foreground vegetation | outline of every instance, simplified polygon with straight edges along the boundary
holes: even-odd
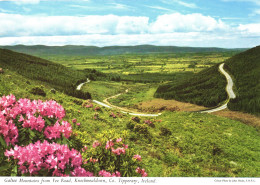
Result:
[[[66,113],[62,119],[69,122],[72,128],[71,136],[68,138],[61,134],[59,138],[45,138],[44,132],[39,132],[29,128],[22,128],[22,124],[18,122],[19,117],[13,121],[19,132],[17,144],[21,144],[26,141],[25,146],[28,142],[37,144],[37,140],[52,142],[53,141],[60,145],[67,144],[71,152],[74,149],[80,152],[83,162],[74,168],[63,171],[62,175],[73,175],[75,169],[80,167],[83,175],[87,176],[85,172],[91,172],[87,175],[109,176],[116,175],[120,172],[120,176],[142,176],[144,175],[162,177],[175,176],[192,176],[196,177],[203,176],[228,177],[260,177],[260,145],[259,141],[260,137],[259,133],[255,128],[236,121],[211,115],[196,113],[174,112],[169,112],[165,111],[161,116],[155,118],[137,117],[122,113],[116,110],[100,107],[89,100],[83,100],[68,95],[59,90],[52,91],[53,85],[47,82],[45,83],[38,79],[34,79],[31,75],[20,74],[14,69],[10,67],[6,70],[5,65],[3,74],[0,74],[0,90],[1,96],[11,94],[15,95],[16,99],[25,98],[32,100],[54,100],[60,104],[64,109]],[[14,160],[12,155],[9,153],[4,154],[5,150],[12,151],[13,145],[6,145],[6,140],[1,132],[1,153],[0,158],[1,162],[0,175],[30,175],[30,171],[25,173],[28,166],[25,165],[26,169],[16,162],[20,161],[19,157]],[[48,120],[47,116],[41,115],[47,124],[43,129],[54,126],[56,120]],[[32,88],[40,85],[46,96],[33,93]],[[49,170],[44,169],[37,174],[40,175],[53,175],[54,169]],[[115,144],[113,153],[112,148],[106,149],[105,146],[110,139]],[[92,147],[98,145],[97,141],[104,147],[98,148]],[[1,104],[1,110],[2,114],[5,107]],[[29,137],[29,139],[23,139],[23,136]],[[8,161],[8,155],[12,160]],[[85,159],[89,162],[84,164]],[[1,119],[1,126],[4,124]],[[124,148],[119,150],[115,151],[118,148]],[[118,151],[121,155],[116,155]],[[141,171],[143,167],[146,171]],[[120,160],[118,156],[122,156]],[[70,160],[68,164],[72,164]]]

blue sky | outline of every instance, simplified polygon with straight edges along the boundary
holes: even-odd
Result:
[[[0,45],[13,45],[18,44],[33,45],[37,44],[52,45],[65,45],[69,44],[80,45],[94,45],[99,46],[122,45],[136,45],[143,44],[164,45],[187,46],[237,48],[260,46],[260,0],[72,0],[0,0]]]

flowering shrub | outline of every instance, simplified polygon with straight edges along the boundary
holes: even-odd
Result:
[[[88,108],[92,108],[93,106],[93,104],[89,104],[84,107]]]
[[[103,133],[98,136],[99,138],[93,142],[92,147],[86,152],[82,154],[83,157],[86,161],[83,166],[87,169],[91,169],[95,176],[96,175],[107,177],[128,176],[143,176],[148,174],[146,173],[137,173],[135,168],[142,166],[141,159],[140,155],[134,153],[133,149],[129,148],[127,144],[125,144],[125,138],[127,134],[126,130],[123,134],[123,137],[121,137],[113,131],[108,131]]]
[[[143,122],[149,126],[153,127],[154,129],[155,125],[151,120],[146,120]]]
[[[117,117],[112,111],[110,114],[110,117],[116,118]]]
[[[140,172],[135,170],[141,166],[141,156],[133,153],[133,149],[129,148],[125,142],[126,132],[121,137],[113,131],[106,132],[98,136],[98,140],[94,141],[90,150],[86,145],[90,143],[85,139],[87,134],[78,130],[72,134],[72,128],[69,122],[62,120],[65,115],[65,111],[62,106],[52,100],[47,101],[23,99],[18,100],[12,95],[8,96],[4,96],[0,98],[0,163],[6,165],[7,162],[7,172],[4,174],[0,168],[0,175],[10,175],[13,171],[12,175],[49,176],[97,176],[108,177],[131,176],[148,176],[143,168]],[[73,124],[80,125],[75,117],[72,121]]]
[[[94,113],[93,118],[94,120],[95,118],[95,120],[99,118],[99,113]]]
[[[132,117],[131,120],[136,121],[134,122],[140,123],[140,118],[138,117]]]
[[[68,139],[72,132],[72,128],[70,124],[66,121],[62,121],[62,119],[65,115],[65,111],[61,105],[56,102],[52,100],[46,101],[44,102],[40,100],[36,101],[37,100],[32,101],[28,99],[21,99],[17,101],[14,95],[10,95],[8,96],[4,96],[0,98],[0,136],[2,135],[7,145],[14,145],[19,142],[19,144],[27,145],[32,142],[39,140],[43,141],[45,139],[51,140],[60,138],[64,137]]]
[[[97,107],[94,108],[95,111],[101,111],[101,108],[97,106]]]
[[[12,149],[6,151],[5,154],[8,158],[12,157],[18,161],[19,168],[22,174],[34,175],[55,176],[66,176],[70,175],[75,176],[93,176],[93,173],[87,171],[81,167],[82,163],[82,158],[80,153],[74,149],[69,149],[67,145],[62,145],[54,143],[51,144],[46,141],[42,142],[38,141],[36,143],[32,143],[27,146],[23,147],[17,145]]]

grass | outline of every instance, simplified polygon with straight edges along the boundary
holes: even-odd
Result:
[[[136,106],[135,105],[141,102],[151,100],[155,98],[153,97],[158,85],[154,84],[135,84],[130,87],[128,92],[126,93],[124,93],[118,97],[117,98],[109,99],[109,102],[115,105],[122,107],[127,107],[136,108]]]
[[[97,56],[65,56],[61,55],[43,56],[42,57],[55,62],[66,66],[72,68],[80,70],[84,69],[89,68],[98,70],[106,73],[129,74],[137,74],[145,72],[152,73],[170,73],[186,71],[194,72],[198,72],[215,64],[223,61],[234,55],[237,52],[221,52],[217,53],[183,53],[151,54],[131,54],[119,55]]]
[[[126,143],[133,147],[142,158],[149,176],[163,177],[182,176],[192,176],[199,177],[203,176],[226,177],[260,177],[260,145],[259,141],[260,137],[259,132],[253,127],[246,125],[241,122],[206,114],[177,112],[169,112],[165,111],[160,117],[149,119],[155,124],[154,128],[143,123],[147,118],[141,118],[140,125],[131,121],[131,116],[113,110],[107,109],[102,107],[97,120],[93,118],[96,112],[93,108],[84,108],[81,104],[85,101],[64,94],[58,91],[54,94],[50,92],[51,87],[44,86],[44,89],[47,93],[46,97],[30,94],[28,90],[31,86],[40,85],[39,81],[28,79],[11,71],[7,71],[5,74],[1,74],[1,81],[8,82],[0,84],[1,89],[6,89],[5,94],[13,93],[17,98],[26,97],[32,99],[53,99],[59,102],[65,109],[67,114],[65,119],[71,121],[74,117],[81,123],[80,127],[73,126],[76,132],[83,134],[86,141],[90,146],[98,134],[108,130],[115,130],[118,134],[125,130],[128,132]],[[129,127],[129,123],[141,126],[147,128],[147,132],[138,131]],[[112,110],[118,116],[115,118],[109,117]]]
[[[124,92],[125,89],[127,88],[126,85],[122,84],[122,82],[103,81],[102,81],[91,81],[91,82],[84,85],[83,85],[82,89],[83,91],[87,91],[92,95],[92,99],[95,99],[101,101],[108,97],[112,96],[119,93]]]
[[[60,103],[66,110],[66,116],[65,120],[72,121],[75,117],[81,123],[80,127],[73,125],[74,132],[78,134],[80,141],[84,141],[89,146],[95,141],[98,135],[106,131],[115,130],[116,133],[121,133],[127,131],[126,143],[142,156],[142,160],[149,175],[159,177],[256,177],[260,177],[260,135],[258,130],[252,126],[244,124],[238,121],[207,114],[163,111],[161,116],[154,118],[140,117],[139,123],[133,121],[131,116],[120,112],[114,109],[109,109],[102,107],[100,111],[93,110],[97,105],[93,102],[94,108],[87,108],[81,105],[86,101],[65,94],[58,89],[55,94],[51,91],[52,85],[30,77],[18,73],[14,70],[9,69],[0,75],[0,89],[1,95],[13,94],[18,98],[41,99],[53,99]],[[92,82],[82,87],[91,92],[92,90],[93,97],[102,99],[105,97],[121,92],[126,88],[132,89],[133,95],[126,93],[123,102],[133,105],[144,100],[150,101],[156,88],[156,84],[137,84],[127,81],[122,82],[96,81],[90,81]],[[45,97],[38,95],[31,94],[30,89],[36,86],[41,86],[46,93]],[[144,122],[150,120],[153,124],[149,125]],[[112,112],[116,115],[116,119],[110,116]]]

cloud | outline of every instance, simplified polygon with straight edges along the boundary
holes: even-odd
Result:
[[[109,3],[109,5],[112,5],[111,8],[118,9],[130,9],[131,7],[123,4],[115,3]]]
[[[221,0],[224,2],[248,2],[253,3],[260,6],[260,1],[258,0]]]
[[[0,8],[0,13],[12,13],[12,11],[8,10],[7,10]]]
[[[238,31],[239,29],[241,33],[245,36],[251,36],[249,37],[255,36],[253,37],[258,36],[260,36],[260,23],[255,23],[257,24],[240,24],[238,28]]]
[[[145,7],[146,7],[159,10],[169,11],[173,11],[173,10],[159,6],[150,6],[146,5]]]
[[[209,16],[205,16],[197,13],[184,15],[179,13],[175,13],[171,14],[167,14],[163,15],[157,17],[157,20],[153,23],[152,23],[150,28],[152,33],[161,33],[182,32],[201,32],[220,31],[224,31],[229,29],[229,26],[224,23],[220,20],[217,20]]]
[[[146,31],[148,26],[149,18],[147,17],[121,16],[112,15],[98,16],[93,15],[81,17],[73,16],[30,16],[15,14],[8,14],[0,13],[0,23],[1,27],[0,33],[0,37],[9,36],[43,36],[66,35],[72,35],[95,34],[119,34],[123,33],[127,34],[142,33]]]
[[[242,24],[238,26],[229,25],[221,20],[208,16],[197,13],[191,14],[184,14],[176,13],[160,15],[153,22],[149,17],[141,16],[93,15],[85,16],[61,16],[27,15],[0,13],[0,41],[1,45],[27,44],[28,45],[40,44],[49,45],[59,45],[74,44],[102,46],[117,45],[134,45],[143,44],[166,45],[191,46],[195,46],[236,47],[252,47],[260,44],[260,24]]]
[[[37,4],[41,1],[39,0],[0,0],[1,1],[6,1],[13,2],[18,5],[27,4]]]
[[[161,2],[168,4],[175,4],[176,3],[182,6],[184,6],[188,8],[198,8],[198,6],[194,3],[188,3],[184,1],[178,0],[161,0]]]
[[[229,29],[229,26],[220,20],[217,20],[209,16],[205,16],[201,14],[182,14],[178,13],[159,15],[155,21],[149,23],[149,17],[107,15],[101,16],[97,15],[81,16],[83,17],[73,16],[33,16],[14,14],[10,14],[0,13],[0,24],[2,28],[0,31],[0,37],[13,36],[43,36],[66,35],[100,34],[132,34],[155,33],[191,32],[201,32],[224,31]]]

